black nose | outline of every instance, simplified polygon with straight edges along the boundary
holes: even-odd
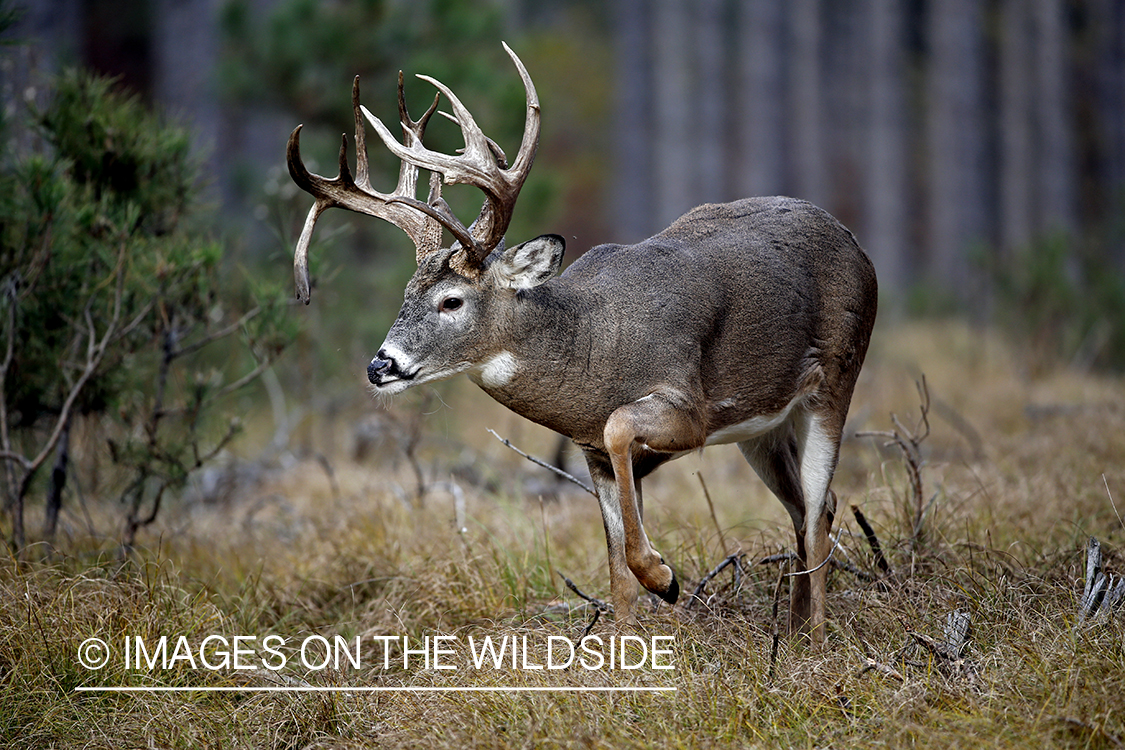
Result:
[[[395,361],[386,354],[385,350],[380,349],[376,356],[368,366],[367,371],[369,381],[373,384],[379,384],[382,375],[392,372],[395,368]]]

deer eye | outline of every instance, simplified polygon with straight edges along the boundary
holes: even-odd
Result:
[[[446,297],[441,303],[440,310],[444,312],[451,312],[460,309],[463,305],[463,299],[456,297]]]

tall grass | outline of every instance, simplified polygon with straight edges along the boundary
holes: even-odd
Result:
[[[222,503],[181,503],[146,537],[147,547],[124,563],[72,519],[69,552],[41,562],[0,564],[0,745],[17,747],[966,747],[1122,747],[1125,734],[1125,614],[1078,624],[1086,537],[1101,538],[1110,572],[1125,573],[1125,527],[1115,511],[1125,509],[1125,382],[1062,370],[1029,377],[1005,343],[965,327],[928,325],[881,331],[856,395],[849,431],[889,428],[892,411],[908,422],[918,414],[915,380],[924,372],[934,401],[922,472],[928,505],[923,540],[914,540],[907,477],[898,454],[873,440],[847,439],[836,483],[841,567],[830,574],[830,631],[822,652],[782,637],[773,656],[779,565],[754,563],[793,544],[785,515],[733,450],[712,449],[662,468],[646,484],[646,523],[657,547],[683,579],[685,601],[700,579],[731,553],[744,553],[737,578],[730,567],[709,582],[697,603],[642,606],[638,637],[671,636],[673,670],[472,669],[464,655],[468,639],[527,637],[529,664],[543,664],[549,635],[579,639],[594,620],[594,608],[562,585],[561,571],[589,595],[607,599],[604,541],[596,503],[580,492],[540,499],[541,472],[483,433],[490,426],[531,452],[549,456],[552,439],[465,389],[445,394],[447,407],[427,418],[420,461],[431,487],[420,508],[394,489],[414,481],[408,465],[351,461],[343,436],[309,438],[326,453],[332,478],[313,457],[275,468]],[[128,637],[154,643],[162,635],[198,644],[209,636],[262,635],[285,636],[285,669],[128,669],[118,652],[100,671],[78,664],[78,645],[95,636],[117,648]],[[186,687],[674,687],[676,692],[99,693],[75,691],[79,686]],[[385,670],[379,636],[408,637],[412,646],[436,635],[451,636],[458,670],[423,669],[418,655],[404,668],[399,654]],[[299,665],[297,644],[311,635],[362,642],[363,667],[308,669]],[[922,645],[927,637],[941,641],[946,616],[956,609],[970,612],[971,636],[960,660],[940,657]],[[850,509],[855,504],[872,522],[894,574],[881,577]],[[447,481],[453,476],[464,492],[463,529]],[[591,632],[606,639],[614,633],[611,617],[600,615]],[[714,506],[713,517],[696,474],[703,474]]]

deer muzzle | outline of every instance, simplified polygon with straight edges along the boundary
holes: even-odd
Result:
[[[414,375],[403,372],[397,360],[384,349],[380,349],[376,356],[369,364],[367,370],[368,379],[374,385],[379,387],[393,381],[408,380]]]

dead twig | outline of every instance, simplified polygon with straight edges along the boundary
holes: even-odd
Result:
[[[931,655],[939,669],[948,675],[962,677],[974,680],[977,675],[975,666],[963,657],[970,626],[970,614],[964,610],[956,610],[947,617],[944,641],[939,641],[914,629],[906,622],[900,618],[902,626],[909,637]],[[907,661],[905,663],[923,667]]]
[[[702,578],[685,605],[685,609],[690,607],[697,601],[703,603],[701,595],[706,585],[727,567],[733,565],[735,570],[736,587],[740,577],[741,569],[740,558],[745,555],[740,551],[729,555],[717,566]]]
[[[586,638],[592,631],[599,619],[602,610],[596,606],[594,609],[594,614],[588,625],[584,628],[582,636],[579,640]]]
[[[922,538],[926,513],[936,496],[928,504],[925,499],[922,477],[922,470],[926,464],[921,451],[921,444],[930,434],[929,412],[932,405],[925,375],[916,384],[920,400],[920,417],[912,428],[907,428],[895,414],[891,413],[891,420],[894,427],[894,431],[873,431],[856,433],[857,438],[872,437],[886,438],[885,447],[896,446],[902,454],[907,471],[910,488],[910,498],[909,505],[913,514],[911,546],[915,547]]]
[[[713,502],[701,471],[697,476],[709,508],[711,517],[719,537],[721,547],[725,552],[727,548],[725,536],[718,521]]]
[[[771,644],[770,665],[767,678],[767,682],[772,682],[778,654],[780,641],[780,630],[778,624],[778,618],[782,585],[785,580],[785,575],[782,569],[779,574],[775,588],[772,607]]]
[[[1125,521],[1118,510],[1111,491],[1110,490],[1105,474],[1102,474],[1103,483],[1106,489],[1108,498],[1121,526],[1125,529]]]
[[[870,574],[845,561],[840,561],[834,557],[830,557],[829,562],[833,568],[845,571],[864,581],[871,582],[875,578]],[[790,562],[798,559],[796,554],[792,552],[786,552],[763,557],[754,562],[754,566]],[[813,571],[802,571],[791,575],[811,572]]]
[[[796,571],[784,574],[787,577],[792,577],[804,575],[809,575],[819,570],[833,561],[833,555],[839,544],[840,540],[840,534],[837,534],[836,538],[826,558],[819,564],[812,569]]]
[[[891,575],[891,569],[883,553],[880,543],[874,530],[862,512],[856,504],[851,506],[854,517],[862,530],[873,554],[873,560],[877,568],[885,575]]]
[[[754,565],[765,565],[792,561],[797,559],[796,553],[791,552],[787,552],[764,557],[758,560]]]
[[[905,678],[899,671],[889,666],[868,657],[867,657],[863,666],[860,670],[856,672],[855,678],[861,677],[869,672],[876,672],[884,676],[904,682]]]
[[[486,430],[507,447],[531,462],[536,464],[553,472],[560,477],[575,484],[583,489],[590,494],[596,497],[597,493],[594,489],[567,472],[549,463],[526,453],[516,447],[507,439],[500,436],[492,429]]]
[[[834,557],[831,562],[833,568],[842,570],[853,575],[863,581],[868,582],[874,581],[875,577],[871,574],[858,568],[849,562],[836,560]]]
[[[596,609],[607,612],[611,611],[612,607],[607,603],[595,597],[590,596],[581,591],[566,575],[559,571],[558,573],[568,588],[582,599],[593,605]]]

